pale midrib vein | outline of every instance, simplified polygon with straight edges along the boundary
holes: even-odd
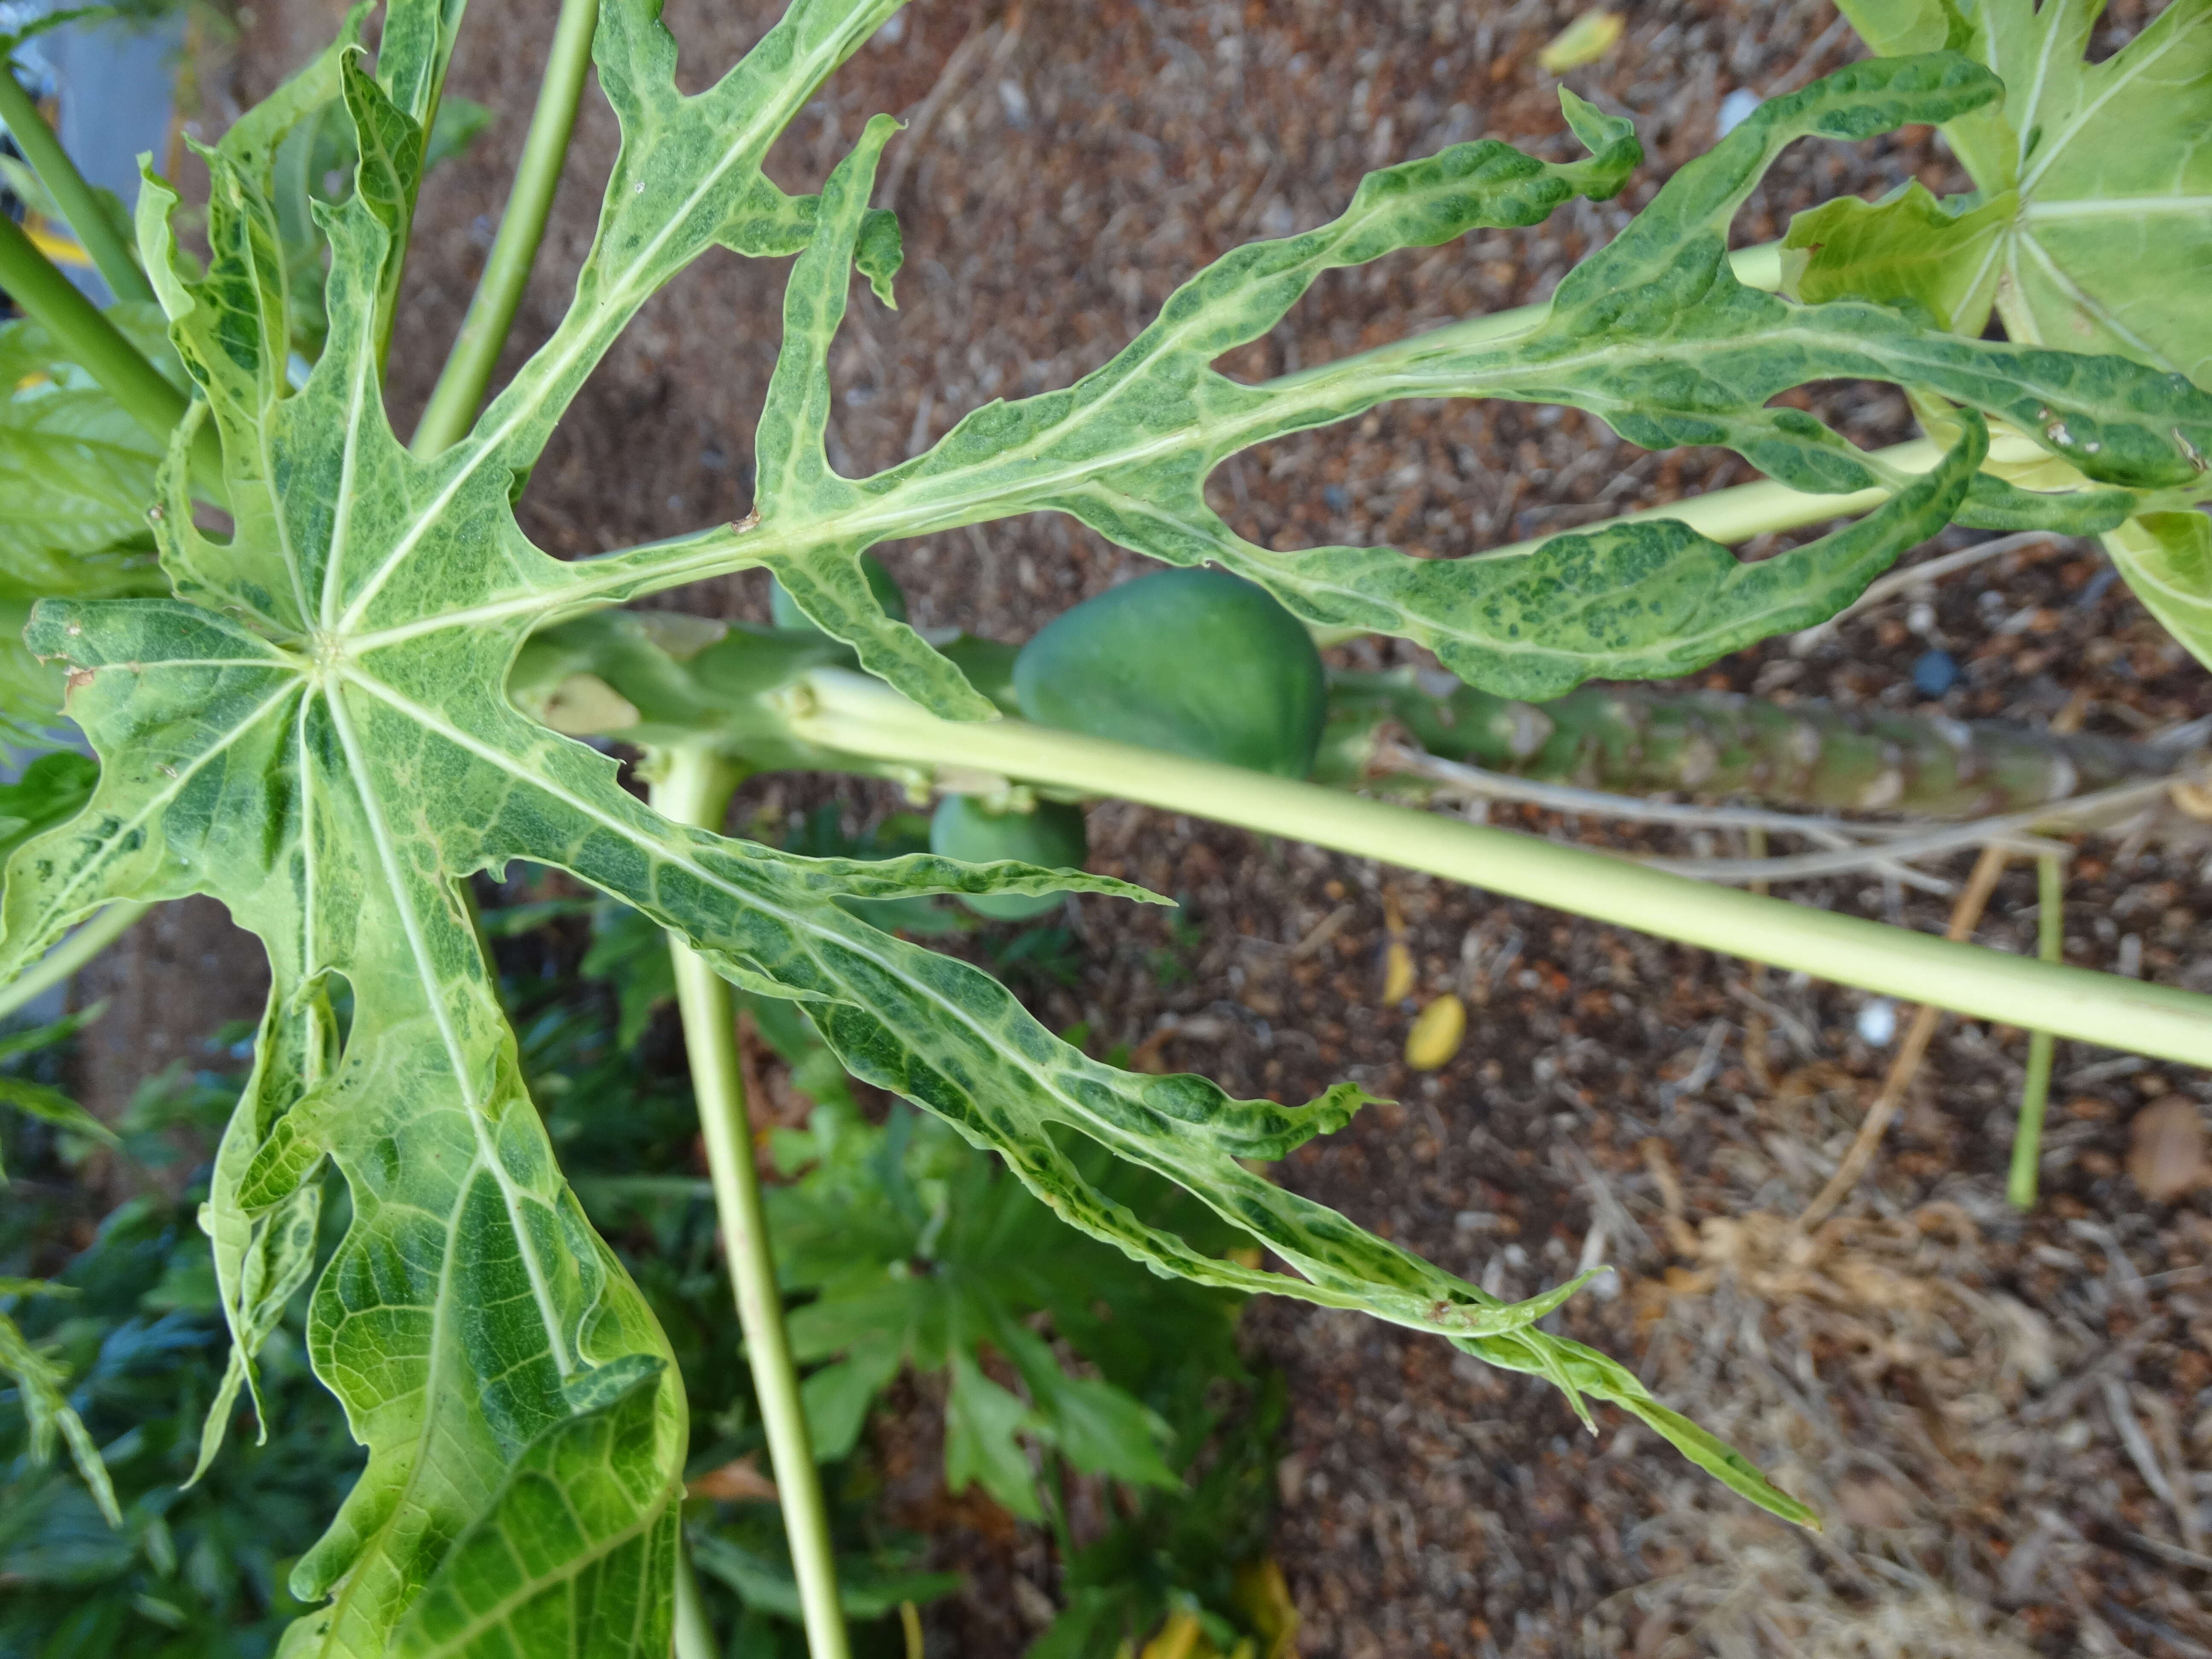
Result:
[[[829,938],[807,920],[728,881],[664,842],[641,842],[634,828],[553,781],[518,767],[513,756],[470,734],[380,681],[356,671],[347,680],[434,734],[637,847],[647,854],[692,876],[739,903],[770,915],[810,938]],[[1394,1314],[1377,1305],[1377,1296],[1425,1303],[1432,1300],[1405,1287],[1373,1284],[1367,1297],[1334,1290],[1311,1279],[1312,1271],[1337,1272],[1316,1258],[1312,1268],[1300,1263],[1310,1281],[1287,1285],[1282,1278],[1238,1268],[1233,1275],[1242,1289],[1294,1296],[1321,1304],[1368,1311],[1389,1322],[1446,1336],[1467,1336],[1471,1328],[1429,1319],[1418,1313]],[[897,964],[851,938],[836,936],[839,945],[860,956],[939,1011],[948,1022],[963,1027],[983,1046],[1007,1055],[1004,1044],[957,1004],[901,969]],[[1060,1103],[1071,1118],[1110,1146],[1142,1147],[1114,1126],[1099,1120],[1024,1059],[1015,1060],[1041,1092]],[[1510,1334],[1520,1328],[1510,1327],[1485,1334]],[[1107,1240],[1127,1251],[1127,1241],[1115,1237]],[[1282,1242],[1269,1240],[1272,1248],[1283,1254]]]
[[[2035,131],[2035,117],[2048,81],[2048,74],[2060,32],[2059,21],[2066,8],[2063,4],[2052,4],[2045,14],[2044,35],[2034,76],[2017,125],[2021,149],[2015,167],[2025,167],[2028,161],[2028,146]]]
[[[2042,347],[2043,341],[2021,280],[2020,247],[2026,235],[2017,231],[2005,243],[2005,270],[2001,275],[1998,300],[1999,307],[2008,336],[2031,347]]]
[[[2019,239],[2046,277],[2074,304],[2097,319],[2105,326],[2138,351],[2166,368],[2178,370],[2177,366],[2161,352],[2126,325],[2100,301],[2090,295],[2061,269],[2034,237],[2023,234]]]
[[[1966,286],[1966,291],[1970,299],[1990,277],[1991,269],[2002,257],[2009,232],[2009,227],[1999,227],[1996,233],[1986,240],[1980,263]],[[1987,318],[1986,305],[1980,316],[1966,319],[1978,328]]]
[[[572,1361],[534,1239],[519,1212],[515,1188],[489,1137],[485,1105],[477,1099],[465,1050],[452,1022],[441,983],[431,963],[427,940],[377,795],[368,782],[373,776],[340,696],[326,693],[324,698],[347,759],[356,799],[361,804],[393,903],[399,913],[421,988],[438,1028],[477,1146],[477,1164],[492,1176],[500,1190],[548,1340],[549,1350],[562,1376],[571,1373]],[[362,684],[348,676],[347,684]]]
[[[276,288],[284,313],[285,332],[273,345],[274,393],[262,397],[260,417],[253,422],[254,436],[264,482],[275,480],[276,463],[270,432],[273,413],[284,397],[284,363],[289,339],[289,288],[280,254]],[[308,624],[312,606],[283,503],[276,499],[272,481],[270,485],[273,518],[276,523],[280,556],[290,580],[301,625]],[[264,334],[263,347],[265,355],[273,348]],[[253,247],[251,235],[246,239],[249,252]]]
[[[559,1570],[527,1578],[520,1587],[439,1643],[433,1654],[465,1653],[476,1638],[500,1626],[551,1586],[571,1582],[657,1525],[666,1506],[668,1490],[663,1492],[661,1504],[641,1510],[638,1517],[612,1534],[597,1534],[578,1516],[566,1486],[549,1477],[546,1482],[556,1489],[579,1534],[593,1539],[592,1547],[562,1562]],[[651,1595],[638,1597],[641,1604],[651,1606]]]
[[[357,1569],[359,1561],[385,1546],[408,1513],[407,1504],[428,1462],[435,1412],[426,1405],[421,1411],[421,1424],[414,1437],[415,1449],[406,1475],[383,1521],[365,1536],[354,1564],[349,1566],[333,1595],[328,1615],[328,1628],[337,1631],[341,1616],[356,1592],[368,1588],[372,1581]],[[432,1399],[439,1375],[444,1368],[445,1340],[453,1265],[458,1255],[458,1232],[464,1206],[458,1201],[442,1219],[445,1230],[444,1247],[440,1255],[437,1291],[430,1310],[432,1320],[423,1380],[420,1387],[393,1395],[382,1403],[387,1407],[416,1395]],[[356,1317],[355,1310],[348,1310],[347,1320]],[[422,1206],[408,1206],[420,1212]]]
[[[2172,214],[2197,215],[2212,214],[2212,194],[2185,194],[2178,192],[2142,196],[2027,201],[2020,210],[2020,217],[2040,223],[2110,218],[2156,217]]]
[[[374,362],[373,339],[356,340],[354,373],[346,408],[345,434],[331,544],[327,553],[319,610],[319,621],[325,630],[336,629],[339,589],[343,579],[345,554],[355,510],[356,495],[354,485],[359,441],[362,422],[363,386]],[[374,307],[368,307],[368,334],[373,337]]]
[[[319,960],[315,915],[319,896],[314,788],[315,770],[311,763],[308,721],[313,702],[313,696],[302,696],[295,725],[296,763],[299,770],[301,823],[301,842],[303,860],[301,934],[301,971],[303,981],[318,970]]]
[[[2206,596],[2178,586],[2166,575],[2152,572],[2144,558],[2134,550],[2118,549],[2110,537],[2106,537],[2105,544],[2114,552],[2116,562],[2124,565],[2130,586],[2139,592],[2148,587],[2163,596],[2179,610],[2212,611],[2212,602]]]
[[[518,386],[533,380],[544,387],[536,397],[518,397],[514,410],[495,431],[468,440],[471,451],[405,532],[340,617],[325,624],[343,633],[357,627],[368,607],[468,481],[486,464],[503,453],[507,441],[532,417],[551,387],[563,380],[613,314],[631,315],[643,299],[630,302],[641,275],[679,225],[757,141],[764,147],[790,118],[781,104],[765,105],[694,190],[679,211],[668,216],[618,279],[612,280],[588,306],[582,301],[582,278],[579,277],[578,294],[551,341],[517,374]],[[838,56],[832,48],[818,52],[805,61],[808,72],[802,77],[787,72],[787,82],[811,90],[830,72],[823,61]],[[335,562],[325,584],[326,600],[339,576]],[[572,330],[570,323],[581,316],[583,321]],[[830,36],[832,47],[842,37]]]
[[[2037,181],[2048,171],[2078,133],[2117,94],[2181,43],[2190,29],[2199,27],[2212,19],[2212,13],[2206,13],[2170,29],[2166,38],[2149,52],[2138,54],[2134,60],[2115,72],[2107,71],[2109,84],[2092,100],[2078,111],[2055,140],[2045,147],[2039,160],[2022,178],[2019,188],[2024,199],[2031,194]]]

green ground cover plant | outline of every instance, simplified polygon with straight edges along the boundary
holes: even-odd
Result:
[[[770,184],[761,159],[813,89],[897,9],[896,0],[796,0],[752,52],[708,89],[685,96],[647,0],[566,0],[524,160],[475,306],[411,441],[392,431],[380,395],[410,217],[439,131],[459,9],[391,0],[371,57],[356,11],[337,42],[204,152],[204,264],[177,236],[177,191],[149,169],[133,258],[106,247],[117,294],[151,293],[162,337],[139,300],[95,312],[1,225],[0,280],[29,314],[7,434],[89,504],[81,545],[10,544],[9,580],[33,599],[22,673],[53,675],[100,762],[75,815],[27,832],[8,862],[0,975],[49,981],[141,904],[209,892],[258,934],[275,988],[214,1168],[203,1220],[234,1344],[198,1463],[219,1468],[230,1398],[265,1408],[254,1357],[310,1279],[305,1348],[367,1463],[327,1532],[290,1571],[289,1653],[696,1652],[678,1538],[687,1401],[656,1312],[556,1161],[469,898],[473,878],[527,862],[597,888],[671,939],[672,982],[767,1444],[789,1534],[794,1588],[813,1652],[846,1650],[799,1365],[823,1413],[892,1351],[878,1328],[782,1319],[732,1036],[733,993],[791,1005],[843,1072],[928,1111],[989,1151],[1043,1209],[1133,1262],[1212,1292],[1269,1292],[1366,1312],[1611,1404],[1753,1501],[1799,1522],[1814,1517],[1627,1370],[1539,1322],[1582,1281],[1509,1306],[1273,1182],[1258,1166],[1340,1125],[1366,1097],[1347,1083],[1310,1103],[1241,1100],[1101,1062],[1040,1026],[1000,981],[920,943],[915,902],[1141,890],[1043,862],[805,855],[719,833],[747,771],[799,766],[885,775],[1004,822],[1119,795],[1460,878],[1629,927],[2045,1031],[2200,1064],[2212,1056],[2205,998],[1928,939],[1308,782],[1281,730],[1252,748],[1249,709],[1157,708],[1117,729],[1085,691],[1085,655],[1136,672],[1118,684],[1189,685],[1111,626],[1149,587],[1070,615],[1023,652],[924,635],[872,578],[867,550],[1024,512],[1057,511],[1224,590],[1242,647],[1305,677],[1296,739],[1387,688],[1316,679],[1292,623],[1424,645],[1511,723],[1590,679],[1665,678],[1849,605],[1903,553],[1949,526],[2103,535],[2122,573],[2200,659],[2212,404],[2197,302],[2152,269],[2112,277],[2134,238],[2162,252],[2202,234],[2199,135],[2178,112],[2149,141],[2113,124],[2212,77],[2212,5],[2180,0],[2123,52],[2088,65],[2081,52],[2098,7],[1852,7],[1882,54],[1763,104],[1528,312],[1459,322],[1258,385],[1212,366],[1261,336],[1325,272],[1612,198],[1642,160],[1631,127],[1570,92],[1561,115],[1582,154],[1547,161],[1494,140],[1371,173],[1336,220],[1231,251],[1187,282],[1154,323],[1075,386],[969,413],[918,458],[854,480],[830,465],[830,354],[856,274],[889,304],[901,258],[893,216],[867,205],[896,122],[878,117],[817,196]],[[1648,448],[1720,445],[1771,482],[1481,556],[1419,561],[1378,546],[1266,549],[1207,506],[1208,476],[1253,443],[1362,414],[1389,398],[1493,397],[1574,405]],[[661,284],[708,250],[787,256],[784,336],[756,437],[756,501],[742,520],[567,563],[535,549],[512,503],[569,400]],[[1911,122],[1943,126],[1980,187],[1975,201],[1833,204],[1788,246],[1731,254],[1729,222],[1785,144],[1866,139]],[[597,236],[552,337],[486,402],[589,66],[617,115],[623,143]],[[966,1382],[960,1343],[908,1335],[899,1354],[943,1358],[972,1419],[961,1467],[1013,1480],[1000,1432],[1020,1419],[1079,1469],[1103,1395],[1050,1378],[1014,1322],[989,1325],[1031,1395]],[[1881,453],[1776,399],[1818,380],[1901,387],[1928,440]],[[780,584],[777,629],[712,624],[623,604],[713,575],[763,568]],[[1727,548],[1759,531],[1841,526],[1757,562]],[[314,1249],[332,1170],[349,1218],[326,1262]],[[352,158],[347,187],[311,191],[313,156]],[[640,801],[593,735],[639,750]],[[1140,1490],[1166,1462],[1097,1464]],[[63,440],[39,424],[81,414],[98,432]]]

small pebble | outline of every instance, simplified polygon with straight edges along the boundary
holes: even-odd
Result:
[[[1724,137],[1751,115],[1763,101],[1759,95],[1747,88],[1738,88],[1726,94],[1719,106],[1717,121],[1717,137]]]
[[[1942,696],[1954,686],[1961,677],[1960,669],[1955,659],[1948,651],[1932,647],[1916,661],[1912,672],[1913,685],[1923,696],[1934,698]]]
[[[1856,1016],[1856,1027],[1858,1036],[1871,1047],[1879,1048],[1889,1046],[1896,1033],[1897,1018],[1895,1003],[1887,999],[1877,998],[1863,1004]]]

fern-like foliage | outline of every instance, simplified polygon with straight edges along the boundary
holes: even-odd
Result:
[[[310,1352],[369,1454],[362,1480],[293,1578],[317,1610],[292,1631],[287,1654],[665,1653],[684,1415],[663,1336],[556,1168],[486,969],[461,884],[518,857],[562,868],[684,937],[747,990],[799,1003],[852,1073],[922,1105],[998,1155],[1062,1218],[1166,1274],[1370,1312],[1630,1411],[1735,1488],[1785,1516],[1810,1518],[1739,1455],[1653,1399],[1626,1367],[1536,1325],[1574,1286],[1507,1306],[1249,1169],[1346,1121],[1364,1097],[1347,1084],[1302,1107],[1234,1099],[1202,1079],[1125,1074],[1057,1041],[988,975],[876,929],[836,902],[938,892],[1137,891],[1018,866],[800,858],[665,822],[619,787],[613,763],[518,713],[505,686],[526,635],[550,620],[716,574],[763,565],[872,671],[944,714],[992,714],[953,665],[875,605],[856,558],[872,543],[1045,508],[1066,511],[1141,553],[1238,570],[1308,619],[1404,635],[1487,690],[1545,696],[1592,675],[1669,674],[1834,611],[1902,551],[1948,523],[2044,511],[2027,491],[1978,480],[1989,415],[2048,430],[2118,513],[2192,482],[2212,440],[2212,398],[2130,362],[1969,342],[1872,303],[1796,304],[1742,288],[1723,257],[1727,221],[1784,143],[1950,119],[1997,97],[1989,70],[1946,53],[1859,64],[1761,110],[1565,283],[1546,321],[1506,340],[1440,331],[1275,383],[1241,385],[1210,364],[1273,325],[1321,272],[1613,194],[1639,160],[1627,125],[1565,100],[1586,160],[1550,164],[1486,141],[1374,173],[1332,224],[1236,251],[1194,276],[1120,356],[1069,389],[975,410],[915,462],[865,480],[840,477],[825,459],[829,352],[855,268],[887,294],[896,228],[865,204],[893,122],[878,117],[813,198],[786,196],[760,170],[767,149],[819,84],[896,9],[899,0],[797,0],[755,50],[708,92],[685,97],[653,0],[605,0],[593,56],[623,138],[572,309],[460,442],[432,459],[411,456],[387,426],[380,381],[393,295],[458,6],[392,0],[374,67],[350,36],[204,154],[211,180],[204,271],[177,254],[167,185],[148,175],[138,230],[176,349],[201,393],[166,463],[155,526],[170,597],[42,604],[31,644],[69,665],[70,709],[102,757],[98,789],[79,816],[30,840],[8,864],[0,975],[15,972],[103,902],[211,893],[267,945],[275,981],[255,1073],[222,1149],[209,1215],[244,1385],[271,1299],[292,1282],[325,1159],[351,1187],[353,1222],[313,1294]],[[1844,375],[1927,387],[1963,410],[1951,453],[1856,525],[1755,567],[1668,522],[1559,538],[1524,559],[1422,563],[1382,548],[1267,551],[1238,539],[1203,503],[1207,472],[1241,447],[1406,397],[1492,396],[1577,404],[1641,444],[1723,443],[1801,488],[1859,489],[1881,470],[1811,417],[1767,404],[1789,387]],[[782,349],[760,425],[755,514],[672,544],[563,564],[524,538],[511,500],[570,399],[641,304],[714,245],[754,255],[795,251]],[[356,134],[356,187],[314,210],[330,248],[323,354],[300,386],[285,371],[300,323],[271,171],[289,129],[336,95]],[[1071,1133],[1179,1185],[1289,1267],[1275,1273],[1200,1250],[1104,1196],[1060,1144]],[[230,531],[203,530],[187,489],[187,443],[202,419],[221,434]]]

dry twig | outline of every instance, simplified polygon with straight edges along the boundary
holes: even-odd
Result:
[[[1882,1088],[1832,1177],[1796,1222],[1796,1230],[1808,1233],[1819,1225],[1853,1189],[1870,1164],[1880,1140],[1923,1059],[1942,1012],[1932,1004],[1917,1008],[1908,1034],[1888,1072]],[[1978,921],[2008,855],[2002,847],[1984,848],[1966,888],[1954,906],[1946,936],[1955,943],[1968,939]]]

